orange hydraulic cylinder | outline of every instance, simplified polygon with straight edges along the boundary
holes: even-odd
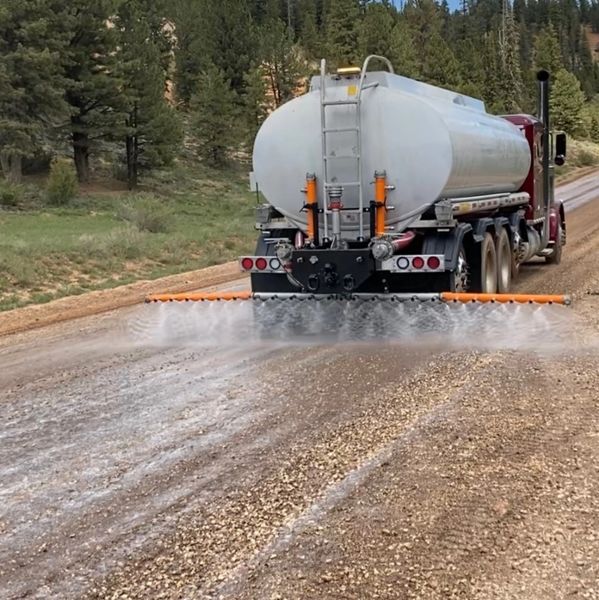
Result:
[[[539,304],[556,304],[567,305],[571,303],[570,297],[563,295],[505,294],[462,293],[455,293],[445,292],[441,294],[441,299],[448,302],[457,302],[504,303]]]
[[[386,194],[387,188],[386,179],[386,175],[378,173],[375,176],[375,191],[376,213],[376,218],[375,235],[378,237],[385,235],[386,229]]]
[[[240,291],[238,292],[208,292],[169,294],[163,294],[151,295],[146,298],[146,302],[181,302],[190,301],[194,302],[201,301],[222,301],[247,300],[252,298],[252,291]]]
[[[308,212],[307,215],[307,234],[310,241],[316,240],[318,228],[317,198],[317,186],[316,177],[312,175],[308,175],[306,181],[306,207]]]

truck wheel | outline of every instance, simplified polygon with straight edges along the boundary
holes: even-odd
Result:
[[[545,257],[546,264],[552,264],[559,265],[561,262],[563,246],[563,228],[561,222],[558,224],[558,228],[555,242],[551,254]]]
[[[518,280],[520,274],[520,270],[521,264],[520,260],[522,256],[522,248],[523,244],[520,232],[516,230],[513,235],[514,235],[514,245],[512,249],[511,256],[511,263],[512,267],[511,274],[512,283]]]
[[[496,293],[498,276],[497,275],[497,256],[493,236],[487,232],[484,236],[483,241],[479,244],[475,244],[472,249],[473,259],[470,264],[473,264],[473,281],[472,292],[487,293],[491,294]]]
[[[497,237],[495,245],[497,265],[497,289],[498,293],[509,293],[512,281],[513,255],[510,240],[506,229],[502,228],[500,233]]]
[[[457,264],[455,269],[451,275],[451,292],[464,293],[468,291],[470,286],[469,277],[469,269],[465,251],[463,245],[459,249]]]

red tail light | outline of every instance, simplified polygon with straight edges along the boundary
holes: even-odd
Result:
[[[242,268],[247,271],[251,271],[254,266],[254,262],[252,258],[246,257],[242,259],[241,264]]]
[[[256,259],[255,263],[255,267],[259,270],[263,270],[267,269],[268,265],[268,263],[266,259],[262,257],[260,257]]]
[[[420,269],[424,268],[425,262],[423,258],[418,256],[412,259],[412,267],[415,269]]]
[[[427,263],[429,269],[435,270],[439,268],[441,263],[439,258],[435,256],[432,256],[428,258]]]

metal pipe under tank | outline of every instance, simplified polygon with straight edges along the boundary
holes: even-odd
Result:
[[[343,186],[333,186],[328,189],[329,201],[328,209],[331,215],[331,227],[333,238],[331,247],[336,248],[340,245],[341,237],[341,214],[342,204]]]

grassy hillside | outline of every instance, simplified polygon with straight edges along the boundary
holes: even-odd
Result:
[[[97,185],[83,191],[66,207],[48,207],[38,183],[25,185],[8,193],[0,188],[0,311],[95,289],[113,287],[140,279],[153,278],[228,261],[251,249],[255,241],[253,208],[257,199],[248,190],[245,170],[212,171],[201,167],[180,165],[176,168],[155,173],[138,194],[115,190],[99,191]]]

